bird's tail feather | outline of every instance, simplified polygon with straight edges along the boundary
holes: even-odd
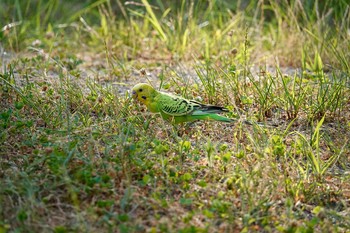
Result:
[[[229,122],[234,122],[237,120],[229,118],[219,115],[215,114],[214,114],[210,116],[211,119],[223,122],[228,122],[231,123]]]
[[[224,116],[219,115],[210,113],[211,114],[205,113],[206,114],[202,113],[203,114],[192,115],[192,119],[197,120],[214,120],[224,122],[235,122],[236,120],[228,118]]]
[[[201,115],[212,114],[224,112],[228,112],[230,111],[226,108],[212,105],[203,105],[199,108],[194,110],[193,115]]]
[[[228,112],[230,111],[226,108],[218,106],[210,105],[205,105],[201,110],[201,111],[209,113],[217,113],[224,112]]]

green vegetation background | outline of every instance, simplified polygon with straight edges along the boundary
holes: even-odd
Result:
[[[27,0],[1,0],[0,8],[0,232],[295,232],[348,232],[350,227],[350,133],[350,65],[350,12],[349,1],[268,0],[262,1],[131,1],[109,0],[91,1]],[[211,122],[198,122],[189,126],[173,126],[156,115],[152,115],[129,98],[128,91],[137,82],[149,82],[156,87],[207,103],[222,105],[230,109],[229,118],[243,118],[263,124],[249,126]]]

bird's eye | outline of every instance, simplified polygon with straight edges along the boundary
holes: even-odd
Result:
[[[139,92],[142,92],[143,90],[144,89],[139,89]]]

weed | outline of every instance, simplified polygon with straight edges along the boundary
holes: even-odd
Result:
[[[84,1],[31,0],[27,1],[2,0],[0,4],[0,169],[0,232],[251,232],[255,231],[312,232],[345,232],[350,227],[349,210],[349,131],[350,126],[349,99],[349,5],[344,1],[213,1]],[[234,118],[246,118],[254,124],[203,121],[184,126],[174,126],[149,112],[131,99],[128,89],[138,82],[148,82],[162,90],[172,92],[197,101],[225,106],[232,111],[228,116]]]

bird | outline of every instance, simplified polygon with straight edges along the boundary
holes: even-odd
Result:
[[[198,120],[211,120],[223,122],[234,122],[237,120],[220,115],[217,113],[229,112],[228,108],[212,105],[203,104],[197,101],[193,100],[189,100],[179,96],[164,92],[155,90],[152,86],[146,83],[140,83],[135,85],[132,89],[132,95],[133,99],[145,104],[149,111],[153,113],[160,113],[162,118],[176,124],[187,122],[192,122]]]

